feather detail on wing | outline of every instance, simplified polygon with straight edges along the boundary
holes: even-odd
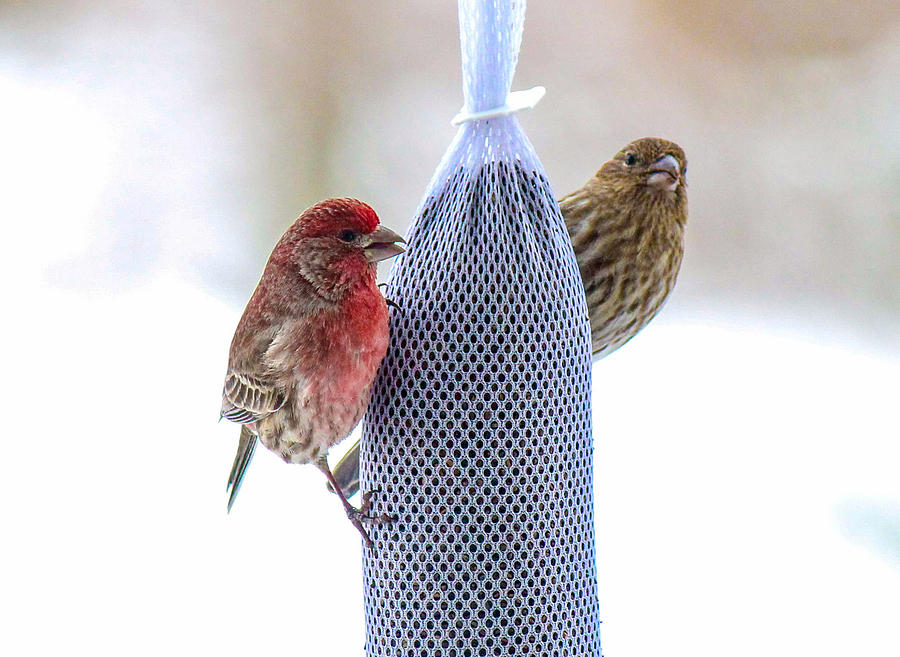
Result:
[[[226,375],[221,412],[221,417],[237,423],[246,424],[253,422],[278,410],[284,405],[286,396],[285,391],[271,380],[267,378],[229,369]]]
[[[241,486],[242,481],[254,453],[257,441],[257,438],[246,426],[242,426],[240,435],[239,444],[230,475],[228,481],[226,492],[230,493],[227,506],[227,511],[230,512]]]

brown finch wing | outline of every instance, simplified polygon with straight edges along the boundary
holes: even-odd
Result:
[[[230,511],[240,489],[243,478],[254,454],[257,441],[255,430],[250,428],[251,424],[276,412],[285,404],[287,394],[266,356],[280,331],[275,329],[258,333],[248,353],[239,354],[244,357],[233,358],[226,374],[220,416],[242,425],[238,447],[226,488],[229,496],[227,509]]]
[[[284,389],[277,385],[271,378],[229,369],[226,375],[221,412],[221,417],[237,423],[245,424],[253,422],[278,410],[284,405],[286,396]]]
[[[241,485],[242,480],[255,450],[257,436],[246,426],[278,410],[284,405],[286,397],[284,390],[267,377],[229,369],[226,375],[223,397],[221,417],[242,424],[238,448],[229,477],[226,490],[229,492],[228,511],[230,511]]]

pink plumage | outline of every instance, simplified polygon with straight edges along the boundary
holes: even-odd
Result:
[[[376,284],[376,262],[403,252],[401,236],[380,225],[376,213],[367,205],[354,199],[330,199],[307,209],[278,241],[238,325],[231,346],[220,416],[242,424],[240,443],[229,480],[230,510],[258,440],[289,463],[315,463],[334,482],[326,460],[327,450],[349,434],[365,413],[373,380],[388,345],[388,308]],[[343,498],[345,510],[366,540],[370,541],[360,522],[370,519],[366,514],[370,500],[366,498],[358,511]]]

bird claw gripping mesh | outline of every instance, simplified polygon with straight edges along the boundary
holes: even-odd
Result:
[[[362,495],[362,501],[359,509],[353,509],[352,517],[358,519],[363,523],[380,524],[384,524],[392,522],[397,519],[389,514],[384,513],[376,515],[372,515],[369,513],[372,507],[374,500],[374,496],[380,492],[376,490],[370,490]]]
[[[369,527],[376,547],[363,553],[367,657],[466,657],[510,655],[600,657],[594,541],[590,409],[590,337],[582,285],[554,195],[538,159],[514,115],[464,123],[436,171],[415,218],[407,251],[392,269],[391,295],[401,309],[391,311],[391,344],[377,377],[364,427],[360,460],[362,490],[381,490],[372,506],[397,518],[395,522]],[[510,88],[524,17],[524,3],[507,0],[460,0],[460,16],[466,107],[473,112],[500,105]]]
[[[375,515],[369,514],[374,501],[374,496],[379,491],[368,491],[362,495],[362,502],[359,508],[352,507],[348,504],[345,509],[347,516],[350,521],[360,534],[369,548],[374,548],[374,543],[365,527],[367,525],[379,525],[391,523],[397,519],[395,517],[385,513]]]

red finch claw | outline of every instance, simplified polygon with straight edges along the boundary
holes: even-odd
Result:
[[[401,309],[399,305],[395,302],[385,297],[385,301],[387,305],[396,309],[399,311]],[[380,283],[376,285],[380,289],[388,287],[388,283]]]
[[[376,516],[369,515],[369,511],[372,505],[372,497],[381,491],[377,489],[363,494],[361,505],[358,510],[358,516],[364,520],[376,524],[389,524],[397,519],[389,514],[383,514]]]
[[[395,519],[386,513],[379,516],[371,516],[367,514],[371,507],[373,491],[368,492],[363,495],[361,507],[357,509],[351,505],[337,483],[329,467],[325,457],[321,457],[316,461],[316,465],[325,475],[334,491],[339,496],[348,518],[361,535],[369,548],[374,548],[374,543],[362,523],[369,522],[375,524],[385,524],[391,522]]]

